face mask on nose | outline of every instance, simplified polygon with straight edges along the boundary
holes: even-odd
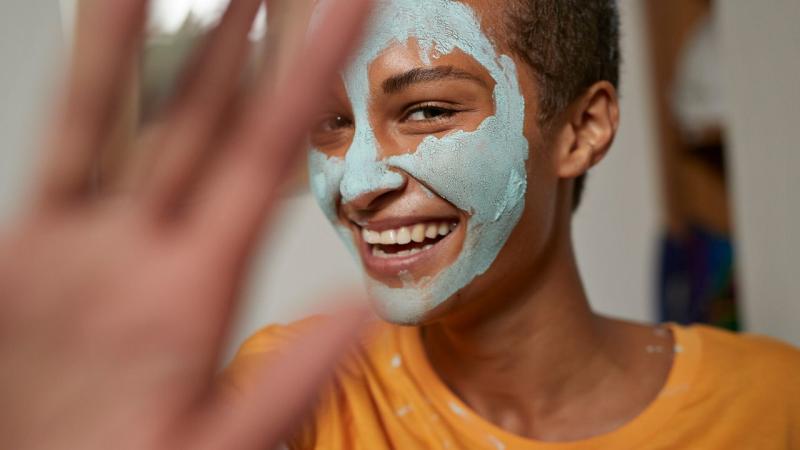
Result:
[[[384,0],[379,2],[364,46],[345,75],[345,84],[354,115],[355,134],[344,159],[329,157],[315,149],[310,150],[309,163],[312,191],[326,215],[334,224],[353,254],[359,257],[352,232],[338,220],[337,202],[346,203],[366,193],[396,189],[405,183],[399,170],[414,178],[468,215],[465,238],[461,252],[453,263],[436,274],[418,280],[404,279],[402,287],[391,287],[367,276],[368,288],[382,318],[394,323],[415,324],[487,270],[494,261],[521,217],[524,209],[527,183],[526,161],[528,157],[528,142],[524,135],[524,99],[520,90],[515,63],[506,55],[498,55],[492,43],[482,32],[475,12],[467,5],[451,0]],[[417,42],[423,64],[430,64],[432,55],[446,55],[459,48],[486,68],[494,80],[495,115],[486,118],[475,131],[455,131],[440,138],[428,135],[412,153],[383,158],[368,115],[370,96],[368,67],[383,51],[393,45],[406,45],[412,38]]]

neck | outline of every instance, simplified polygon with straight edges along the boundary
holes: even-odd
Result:
[[[432,364],[445,383],[479,414],[512,431],[532,435],[529,424],[546,415],[557,415],[574,400],[585,399],[586,394],[600,384],[599,380],[619,371],[602,345],[601,321],[591,311],[579,275],[570,240],[566,239],[549,252],[548,261],[527,272],[539,274],[524,281],[512,280],[496,284],[508,287],[490,292],[460,309],[459,315],[427,326],[423,329],[424,343]]]

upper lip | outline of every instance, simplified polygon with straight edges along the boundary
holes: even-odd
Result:
[[[400,217],[386,218],[378,220],[366,220],[362,221],[356,220],[351,220],[354,224],[362,228],[373,231],[381,231],[395,229],[420,223],[437,222],[457,222],[458,218],[455,216],[404,216]]]

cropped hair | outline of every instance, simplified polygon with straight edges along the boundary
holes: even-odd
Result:
[[[620,50],[620,24],[617,0],[508,0],[504,20],[510,49],[530,65],[538,79],[540,95],[539,106],[540,125],[546,128],[554,118],[596,82],[607,81],[618,89],[621,59]],[[573,196],[573,210],[579,206],[586,180],[584,175],[575,180]]]

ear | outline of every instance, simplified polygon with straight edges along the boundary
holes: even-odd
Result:
[[[618,128],[619,120],[619,108],[617,92],[613,85],[605,80],[594,84],[567,109],[561,128],[557,135],[555,158],[558,176],[562,178],[576,178],[584,174],[604,157],[612,144]]]

